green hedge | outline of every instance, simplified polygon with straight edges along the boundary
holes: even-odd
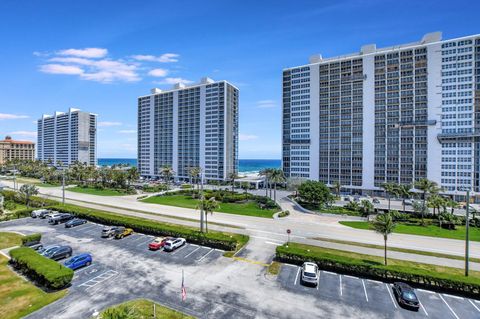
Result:
[[[220,249],[232,251],[237,250],[244,242],[248,241],[248,236],[237,234],[224,233],[215,231],[211,231],[205,234],[200,232],[195,228],[186,226],[182,226],[166,223],[159,222],[148,219],[137,217],[121,215],[67,204],[68,205],[58,205],[51,208],[61,212],[70,213],[78,217],[84,218],[97,223],[120,226],[131,228],[135,231],[147,234],[163,236],[182,237],[189,242]]]
[[[22,218],[31,216],[31,212],[36,209],[34,208],[24,208],[26,209],[21,209],[14,212],[13,213],[5,214],[1,216],[0,217],[0,221],[4,221]]]
[[[349,257],[327,252],[321,253],[297,247],[293,242],[288,248],[285,245],[276,247],[276,260],[283,262],[299,265],[306,261],[315,262],[322,269],[345,274],[351,274],[359,276],[391,282],[396,281],[403,281],[411,284],[415,286],[421,286],[427,288],[478,297],[480,293],[480,278],[470,277],[465,277],[460,275],[429,271],[424,269],[397,265],[391,265],[387,266],[366,260]]]
[[[21,238],[22,242],[22,245],[24,245],[28,243],[35,243],[40,242],[42,236],[40,233],[37,233],[33,234],[24,236]]]
[[[13,249],[9,252],[11,257],[10,264],[18,271],[37,283],[38,285],[46,287],[50,289],[60,289],[70,284],[74,274],[74,271],[52,260],[40,255],[31,248],[23,247]]]
[[[54,200],[44,198],[37,196],[31,196],[30,199],[29,206],[35,208],[54,205],[58,204],[58,202]],[[5,201],[10,200],[17,203],[24,204],[25,204],[25,201],[19,193],[14,191],[8,190],[4,190],[0,192],[4,197]]]

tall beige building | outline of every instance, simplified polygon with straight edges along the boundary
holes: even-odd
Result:
[[[23,141],[13,140],[10,136],[6,136],[4,140],[0,140],[0,165],[10,160],[16,159],[21,160],[35,160],[35,143],[28,141]]]

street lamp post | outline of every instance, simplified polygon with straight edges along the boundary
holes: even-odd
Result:
[[[200,226],[202,234],[204,231],[204,206],[203,208],[204,203],[204,199],[203,184],[203,169],[200,173],[201,175],[201,179],[200,183],[201,189],[200,202],[201,200],[200,208],[201,208],[200,212],[201,216],[200,217],[200,221],[201,225]]]
[[[465,221],[466,225],[465,226],[466,234],[465,253],[465,276],[469,276],[469,208],[470,194],[470,190],[467,190],[466,197],[467,195],[466,206],[466,214]]]
[[[65,205],[65,170],[66,169],[62,168],[62,204]]]

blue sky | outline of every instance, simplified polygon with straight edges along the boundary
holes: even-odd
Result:
[[[99,157],[136,157],[136,97],[148,93],[152,87],[169,88],[174,81],[195,82],[205,75],[217,80],[228,80],[240,88],[240,158],[281,158],[281,73],[283,68],[307,63],[309,55],[320,53],[325,57],[357,52],[363,44],[376,43],[379,47],[416,41],[428,32],[443,31],[444,39],[480,33],[479,13],[480,2],[474,1],[263,1],[75,1],[29,1],[1,0],[0,5],[0,136],[11,134],[14,138],[35,140],[36,121],[41,115],[76,107],[99,114],[98,149]]]

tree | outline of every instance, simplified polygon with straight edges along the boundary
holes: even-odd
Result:
[[[295,191],[295,197],[299,196],[298,195],[298,190],[299,186],[306,180],[304,178],[296,177],[291,177],[287,179],[287,189],[291,191]]]
[[[173,177],[175,173],[172,167],[167,165],[166,165],[162,167],[161,172],[162,177],[163,175],[164,180],[168,187],[170,181]]]
[[[438,213],[440,212],[440,208],[444,206],[445,200],[440,196],[436,194],[433,194],[428,200],[428,207],[433,208],[433,216],[435,217],[436,212],[438,211]]]
[[[201,168],[199,167],[190,167],[188,171],[188,173],[190,177],[190,182],[197,185],[197,189],[199,189],[199,180],[201,173]]]
[[[421,191],[422,191],[422,205],[423,207],[421,211],[421,219],[422,225],[425,225],[424,220],[424,216],[426,205],[427,196],[431,193],[433,193],[437,191],[438,190],[437,183],[433,181],[431,181],[425,178],[422,178],[415,183],[415,188]]]
[[[31,184],[25,184],[21,186],[19,190],[20,194],[25,198],[25,202],[27,206],[28,208],[29,206],[31,196],[34,196],[38,194],[39,192],[38,188],[35,185]]]
[[[335,191],[337,199],[340,198],[340,193],[342,185],[341,184],[339,181],[335,181],[332,185],[332,187]]]
[[[388,235],[392,233],[396,225],[393,221],[392,217],[389,213],[385,213],[377,216],[373,223],[373,227],[375,231],[376,232],[382,235],[383,235],[384,243],[384,264],[387,265],[387,245]]]
[[[270,179],[274,186],[274,200],[276,203],[276,196],[277,184],[281,183],[285,183],[286,179],[284,173],[282,169],[274,169],[271,174]]]
[[[364,216],[367,216],[375,212],[375,209],[373,204],[368,200],[365,199],[360,202],[360,208]]]
[[[267,168],[260,171],[259,174],[260,175],[265,177],[265,185],[266,195],[264,196],[268,197],[268,192],[270,188],[270,196],[271,198],[270,180],[272,173],[274,169],[272,168]]]
[[[231,182],[232,188],[232,194],[234,191],[235,184],[235,180],[236,180],[238,176],[237,175],[235,172],[232,172],[228,174],[228,178]]]
[[[101,319],[132,319],[141,318],[142,316],[135,306],[129,305],[122,305],[108,309],[101,313],[100,318]]]
[[[401,184],[397,186],[396,193],[402,198],[403,212],[404,213],[406,213],[405,202],[405,200],[409,198],[411,195],[411,191],[409,190],[413,187],[409,184]]]
[[[214,196],[208,199],[208,200],[203,197],[199,201],[198,206],[197,204],[197,209],[199,209],[205,213],[205,229],[207,233],[208,231],[208,213],[212,214],[213,216],[213,211],[219,208],[219,205]],[[203,229],[203,227],[200,228]]]
[[[244,191],[244,192],[246,195],[250,187],[250,183],[245,181],[241,183],[241,187]]]
[[[137,168],[138,167],[132,167],[127,170],[127,176],[128,186],[130,186],[131,182],[134,181],[138,180],[140,176],[140,174]]]
[[[388,211],[392,210],[391,209],[391,195],[396,193],[397,185],[393,183],[383,183],[381,187],[383,188],[387,196],[388,200]]]
[[[299,196],[301,200],[317,207],[321,207],[331,203],[333,200],[333,195],[331,195],[330,190],[326,185],[320,182],[308,180],[301,184],[298,190]]]

